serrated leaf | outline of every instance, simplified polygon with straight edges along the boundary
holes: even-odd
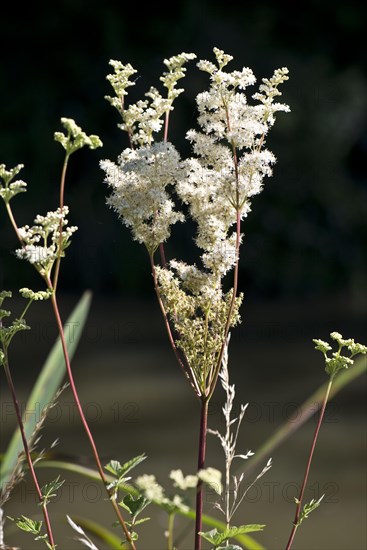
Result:
[[[138,520],[134,523],[135,526],[146,522],[150,520],[152,518],[148,517],[144,517],[146,518],[142,518]]]
[[[211,530],[206,532],[199,532],[199,535],[206,540],[211,543],[215,546],[220,543],[216,541],[219,540],[218,537],[220,534],[216,528],[215,528]]]
[[[238,527],[234,526],[224,530],[223,532],[220,532],[215,528],[210,531],[206,532],[200,532],[199,534],[205,539],[210,542],[215,546],[217,546],[229,539],[245,533],[261,531],[264,529],[265,525],[257,524],[251,524],[247,525],[243,525]]]
[[[119,461],[115,460],[111,460],[105,467],[105,469],[114,475],[117,476],[119,475],[119,471],[121,470],[121,465]]]
[[[126,462],[122,466],[119,461],[115,460],[111,460],[105,467],[105,469],[114,475],[118,478],[118,482],[115,486],[124,481],[131,479],[125,477],[127,473],[144,460],[146,459],[146,455],[142,454]],[[110,485],[114,486],[113,484]]]
[[[35,521],[23,515],[21,517],[14,519],[14,521],[17,526],[17,527],[26,532],[27,532],[31,533],[35,535],[39,535],[42,528],[43,521]]]
[[[134,499],[132,495],[128,494],[124,497],[124,498],[119,504],[130,512],[133,517],[135,517],[148,505],[150,501],[148,500],[143,496],[139,496],[138,498]]]

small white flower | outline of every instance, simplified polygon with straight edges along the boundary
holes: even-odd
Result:
[[[185,490],[197,487],[198,477],[194,475],[190,475],[184,476],[182,470],[178,469],[179,470],[172,470],[169,477],[173,480],[173,485],[178,488],[185,491]]]
[[[221,479],[222,475],[220,471],[211,467],[207,467],[209,468],[199,470],[198,475],[199,479],[200,479],[207,484],[218,494],[222,494],[222,484]]]

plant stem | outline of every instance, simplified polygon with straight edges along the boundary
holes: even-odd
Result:
[[[68,165],[69,156],[70,155],[66,154],[65,159],[62,170],[61,178],[60,183],[60,193],[59,204],[61,213],[64,206],[65,182],[67,169]],[[59,252],[58,256],[56,260],[54,273],[53,286],[55,291],[56,291],[59,275],[61,258],[62,236],[63,221],[60,218],[60,230],[59,228],[60,233],[59,242]]]
[[[168,110],[165,115],[164,136],[164,142],[167,142],[168,137],[168,133],[169,121],[170,111]]]
[[[173,532],[175,515],[174,513],[170,513],[169,515],[168,522],[168,550],[173,550]]]
[[[180,366],[186,377],[189,381],[195,392],[198,397],[201,393],[195,378],[191,372],[190,368],[185,366],[180,356],[176,345],[173,337],[167,313],[161,297],[154,261],[153,255],[149,254],[152,276],[153,276],[154,286],[159,305],[163,316],[164,322],[168,336],[170,344],[174,352],[176,358]]]
[[[302,502],[309,475],[312,460],[318,436],[323,419],[331,388],[333,382],[333,378],[331,377],[328,384],[317,424],[313,438],[310,451],[305,473],[303,481],[301,487],[298,499],[295,516],[292,529],[290,535],[286,548],[286,550],[290,550],[298,527],[298,523],[301,513]]]
[[[23,244],[23,242],[21,236],[19,232],[19,229],[17,225],[9,202],[6,202],[6,207],[8,214],[9,218],[17,236],[18,240],[19,240],[21,245]]]
[[[206,449],[206,439],[207,427],[208,413],[209,399],[204,396],[201,399],[200,431],[199,432],[198,461],[198,471],[205,467]],[[196,505],[195,532],[195,550],[201,550],[201,543],[202,539],[199,533],[202,529],[203,496],[203,483],[200,479],[197,486]]]
[[[233,292],[225,327],[222,345],[211,381],[209,386],[208,399],[210,399],[214,393],[223,358],[224,354],[231,322],[236,300],[238,287],[239,269],[239,256],[241,236],[240,232],[241,218],[240,210],[237,210],[236,221],[236,244],[235,248],[236,260],[234,271]]]
[[[119,522],[124,532],[126,538],[133,550],[137,550],[121,513],[113,493],[108,490],[107,487],[108,482],[101,463],[95,442],[89,427],[83,411],[75,384],[68,353],[64,332],[57,301],[56,294],[53,292],[51,299],[53,309],[57,324],[65,361],[66,368],[70,385],[77,408],[78,412],[91,447],[99,474],[103,482],[108,495],[117,516]],[[47,279],[47,285],[50,290],[53,290],[51,279]]]
[[[39,501],[42,505],[42,509],[49,542],[51,547],[55,549],[55,544],[53,534],[46,503],[44,500],[41,489],[39,485],[37,476],[35,472],[31,455],[26,436],[19,403],[17,397],[9,365],[7,351],[5,354],[4,369],[8,384],[12,397],[17,419],[18,426],[20,431],[24,450],[27,462]]]

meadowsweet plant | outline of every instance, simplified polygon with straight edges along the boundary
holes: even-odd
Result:
[[[202,60],[197,63],[198,68],[209,75],[209,89],[197,95],[198,129],[189,130],[186,136],[192,146],[194,156],[183,160],[172,143],[167,141],[169,116],[173,101],[182,90],[176,90],[175,82],[184,75],[183,65],[196,56],[184,53],[164,61],[169,70],[160,78],[168,92],[164,99],[154,87],[145,94],[148,99],[126,106],[127,87],[132,85],[131,77],[136,71],[131,66],[111,61],[115,72],[107,77],[117,96],[107,98],[119,111],[123,120],[121,129],[127,132],[130,146],[121,153],[117,163],[106,160],[100,164],[106,175],[106,181],[112,190],[108,203],[131,230],[134,239],[145,245],[148,253],[156,292],[170,341],[178,362],[201,404],[198,469],[203,470],[205,463],[208,405],[216,387],[229,330],[240,321],[239,310],[243,297],[238,291],[238,271],[240,247],[242,241],[241,224],[250,211],[252,197],[262,191],[264,177],[271,175],[275,157],[265,146],[266,136],[276,120],[276,113],[290,111],[288,106],[275,100],[281,93],[278,88],[289,78],[287,68],[278,69],[270,79],[264,79],[257,92],[248,97],[247,89],[257,81],[250,68],[228,72],[227,67],[233,57],[214,47],[215,62]],[[200,263],[191,265],[181,261],[166,260],[163,244],[170,237],[172,225],[184,221],[182,203],[197,226],[195,241],[200,253]],[[197,491],[195,536],[195,549],[201,548],[203,494],[202,483],[199,479]],[[232,288],[224,289],[223,278],[233,271]],[[160,266],[155,258],[160,250]],[[159,134],[164,124],[163,137]]]
[[[203,543],[217,550],[236,550],[259,547],[251,534],[264,530],[264,524],[245,524],[239,510],[248,491],[273,466],[269,452],[296,428],[283,427],[255,454],[252,450],[239,448],[241,427],[246,421],[247,405],[235,406],[236,390],[230,379],[229,356],[230,334],[241,321],[240,310],[244,295],[239,291],[239,262],[244,223],[251,210],[254,197],[262,191],[265,177],[271,176],[276,157],[266,147],[267,136],[279,113],[290,111],[286,104],[278,102],[282,86],[288,79],[288,69],[280,68],[258,85],[251,69],[231,70],[232,57],[215,47],[213,60],[198,60],[195,67],[203,74],[207,88],[197,95],[197,125],[185,134],[192,153],[185,159],[169,139],[171,118],[175,102],[185,90],[178,85],[197,56],[192,53],[182,53],[165,60],[159,87],[150,87],[143,98],[131,103],[128,98],[128,89],[135,85],[137,70],[128,64],[111,59],[112,72],[106,77],[114,93],[105,97],[120,117],[118,126],[126,134],[126,145],[116,161],[102,160],[100,164],[110,191],[107,203],[146,251],[154,288],[170,345],[179,366],[199,405],[199,432],[196,471],[184,474],[179,466],[169,473],[170,489],[164,488],[153,474],[131,474],[148,458],[144,453],[126,461],[111,459],[104,464],[87,421],[74,379],[71,357],[58,305],[58,285],[62,262],[78,228],[68,222],[73,216],[65,202],[67,169],[71,155],[84,146],[95,149],[103,145],[97,135],[87,135],[71,118],[61,118],[63,132],[55,132],[54,137],[64,150],[58,203],[54,209],[35,217],[32,225],[18,226],[12,207],[13,199],[27,190],[27,184],[17,177],[24,165],[9,168],[0,164],[0,195],[19,244],[14,254],[37,271],[44,286],[43,290],[19,289],[25,305],[20,317],[14,318],[2,303],[13,298],[10,291],[0,291],[0,363],[10,390],[23,449],[4,477],[11,480],[0,488],[0,547],[5,548],[3,507],[10,498],[13,489],[28,471],[33,483],[42,515],[7,517],[18,527],[52,550],[59,546],[54,536],[56,518],[52,514],[52,503],[65,481],[59,474],[40,486],[37,471],[40,462],[51,468],[70,470],[101,482],[114,512],[118,534],[83,518],[74,519],[65,513],[64,523],[81,544],[93,550],[99,550],[91,536],[91,529],[110,547],[137,550],[141,525],[150,520],[149,513],[154,506],[166,514],[165,541],[158,547],[178,550],[180,537],[175,532],[175,517],[182,516],[194,523],[194,549],[201,550]],[[52,396],[30,435],[19,402],[12,374],[10,349],[19,332],[30,329],[25,318],[31,305],[40,300],[50,300],[58,329],[62,361],[55,365],[64,367],[73,398],[95,462],[95,469],[61,461],[48,460],[44,451],[38,452],[39,433],[49,409],[55,404],[61,391],[54,381]],[[299,527],[322,503],[323,497],[303,503],[312,460],[328,400],[350,379],[346,375],[358,355],[367,354],[367,347],[332,331],[330,343],[315,338],[315,348],[323,354],[328,382],[318,400],[320,411],[299,495],[295,500],[296,510],[286,550],[290,550]],[[193,221],[197,261],[191,264],[166,256],[165,243],[174,236],[174,226],[188,219]],[[217,386],[224,392],[223,429],[208,425],[208,407]],[[225,465],[220,470],[207,464],[206,443],[208,434],[216,437],[223,451]],[[214,507],[222,519],[203,514],[204,490],[216,495]],[[250,480],[246,474],[255,465],[260,467]],[[333,385],[336,377],[344,383]]]

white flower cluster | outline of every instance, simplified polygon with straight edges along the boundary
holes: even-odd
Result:
[[[278,86],[288,78],[286,69],[278,69],[270,80],[264,79],[259,93],[252,96],[261,102],[255,106],[248,104],[244,90],[256,80],[251,70],[247,68],[229,73],[223,70],[232,57],[225,54],[220,49],[214,48],[218,66],[208,61],[200,61],[197,66],[211,75],[211,85],[208,91],[198,94],[197,99],[199,114],[198,121],[202,131],[189,130],[186,137],[192,144],[196,157],[188,159],[185,164],[187,171],[186,179],[180,181],[177,187],[177,191],[181,199],[189,206],[191,215],[198,225],[197,245],[205,251],[202,258],[205,267],[224,275],[237,261],[235,250],[235,235],[230,233],[230,229],[236,222],[236,212],[243,219],[250,210],[250,198],[261,191],[264,176],[271,176],[271,166],[275,161],[274,154],[263,148],[265,136],[275,120],[274,113],[278,111],[289,111],[288,106],[273,102],[273,98],[280,94]]]
[[[186,134],[193,147],[194,156],[182,162],[175,148],[165,141],[153,144],[153,134],[162,129],[164,113],[166,115],[165,138],[167,137],[167,124],[173,101],[183,90],[175,88],[177,81],[185,75],[184,64],[196,56],[183,53],[164,61],[168,71],[160,78],[169,93],[165,100],[154,87],[146,94],[148,99],[125,107],[126,88],[132,85],[131,78],[135,71],[131,66],[114,61],[115,74],[107,77],[115,90],[116,98],[108,98],[112,105],[118,109],[123,119],[122,127],[129,135],[130,147],[121,154],[117,164],[107,160],[100,163],[112,192],[107,202],[117,212],[123,223],[131,229],[134,238],[146,246],[151,256],[170,235],[170,227],[178,221],[183,221],[183,215],[175,209],[171,191],[186,205],[191,217],[197,224],[196,244],[201,250],[201,267],[173,261],[161,268],[156,269],[160,294],[165,308],[175,329],[177,345],[182,351],[199,395],[203,393],[216,375],[226,332],[239,321],[238,309],[243,297],[235,298],[232,291],[222,292],[223,277],[238,264],[241,240],[240,223],[251,209],[250,199],[262,190],[264,176],[271,176],[275,157],[264,145],[266,135],[274,123],[276,111],[289,111],[289,106],[273,101],[280,93],[278,87],[288,79],[286,68],[278,69],[270,79],[264,79],[257,93],[251,96],[257,104],[249,103],[245,94],[246,89],[255,83],[254,73],[248,68],[227,72],[226,67],[233,57],[214,47],[216,64],[205,60],[197,62],[199,69],[209,73],[211,82],[208,90],[197,96],[199,130],[191,130]]]
[[[175,494],[170,497],[166,497],[164,488],[157,482],[155,475],[144,474],[136,478],[135,483],[137,487],[143,494],[146,499],[160,505],[169,513],[175,513],[179,512],[186,513],[190,510],[183,498],[180,494]],[[219,495],[222,491],[221,472],[213,467],[208,467],[198,471],[197,475],[190,475],[184,476],[181,470],[172,470],[169,476],[172,481],[174,487],[182,491],[196,488],[199,480],[205,483]]]
[[[38,215],[33,222],[36,224],[31,227],[27,225],[19,229],[19,233],[23,245],[21,249],[16,250],[17,257],[28,261],[35,266],[40,273],[45,276],[49,276],[55,261],[59,256],[64,256],[64,251],[69,245],[72,234],[77,230],[76,226],[66,227],[68,223],[66,217],[69,211],[68,207],[66,205],[61,209],[59,208],[55,211],[48,212],[46,216]],[[60,233],[60,227],[62,227],[61,236]]]
[[[120,156],[117,164],[107,160],[101,162],[101,167],[106,173],[106,181],[113,191],[107,202],[118,214],[125,225],[132,229],[133,237],[139,242],[145,244],[150,254],[153,254],[161,242],[166,241],[170,234],[170,227],[177,222],[185,220],[183,215],[174,209],[174,204],[167,191],[167,187],[175,184],[182,171],[179,155],[171,143],[160,142],[148,147],[141,147],[137,149],[126,149]]]
[[[22,297],[34,301],[41,301],[49,299],[52,295],[52,290],[51,292],[48,288],[46,291],[34,291],[28,288],[22,288],[18,290]]]
[[[164,115],[168,115],[169,111],[173,109],[173,101],[185,90],[176,88],[177,81],[184,77],[186,71],[185,64],[196,57],[193,53],[182,53],[163,61],[169,71],[164,72],[160,80],[167,89],[167,98],[163,97],[156,88],[152,87],[145,95],[148,99],[133,103],[126,107],[125,102],[126,88],[135,84],[129,79],[137,72],[130,64],[124,65],[119,61],[110,60],[110,64],[114,69],[114,73],[106,77],[114,89],[115,97],[105,96],[112,106],[118,110],[123,120],[118,126],[129,135],[131,146],[139,145],[140,146],[150,145],[154,142],[153,134],[160,131],[164,122]]]

